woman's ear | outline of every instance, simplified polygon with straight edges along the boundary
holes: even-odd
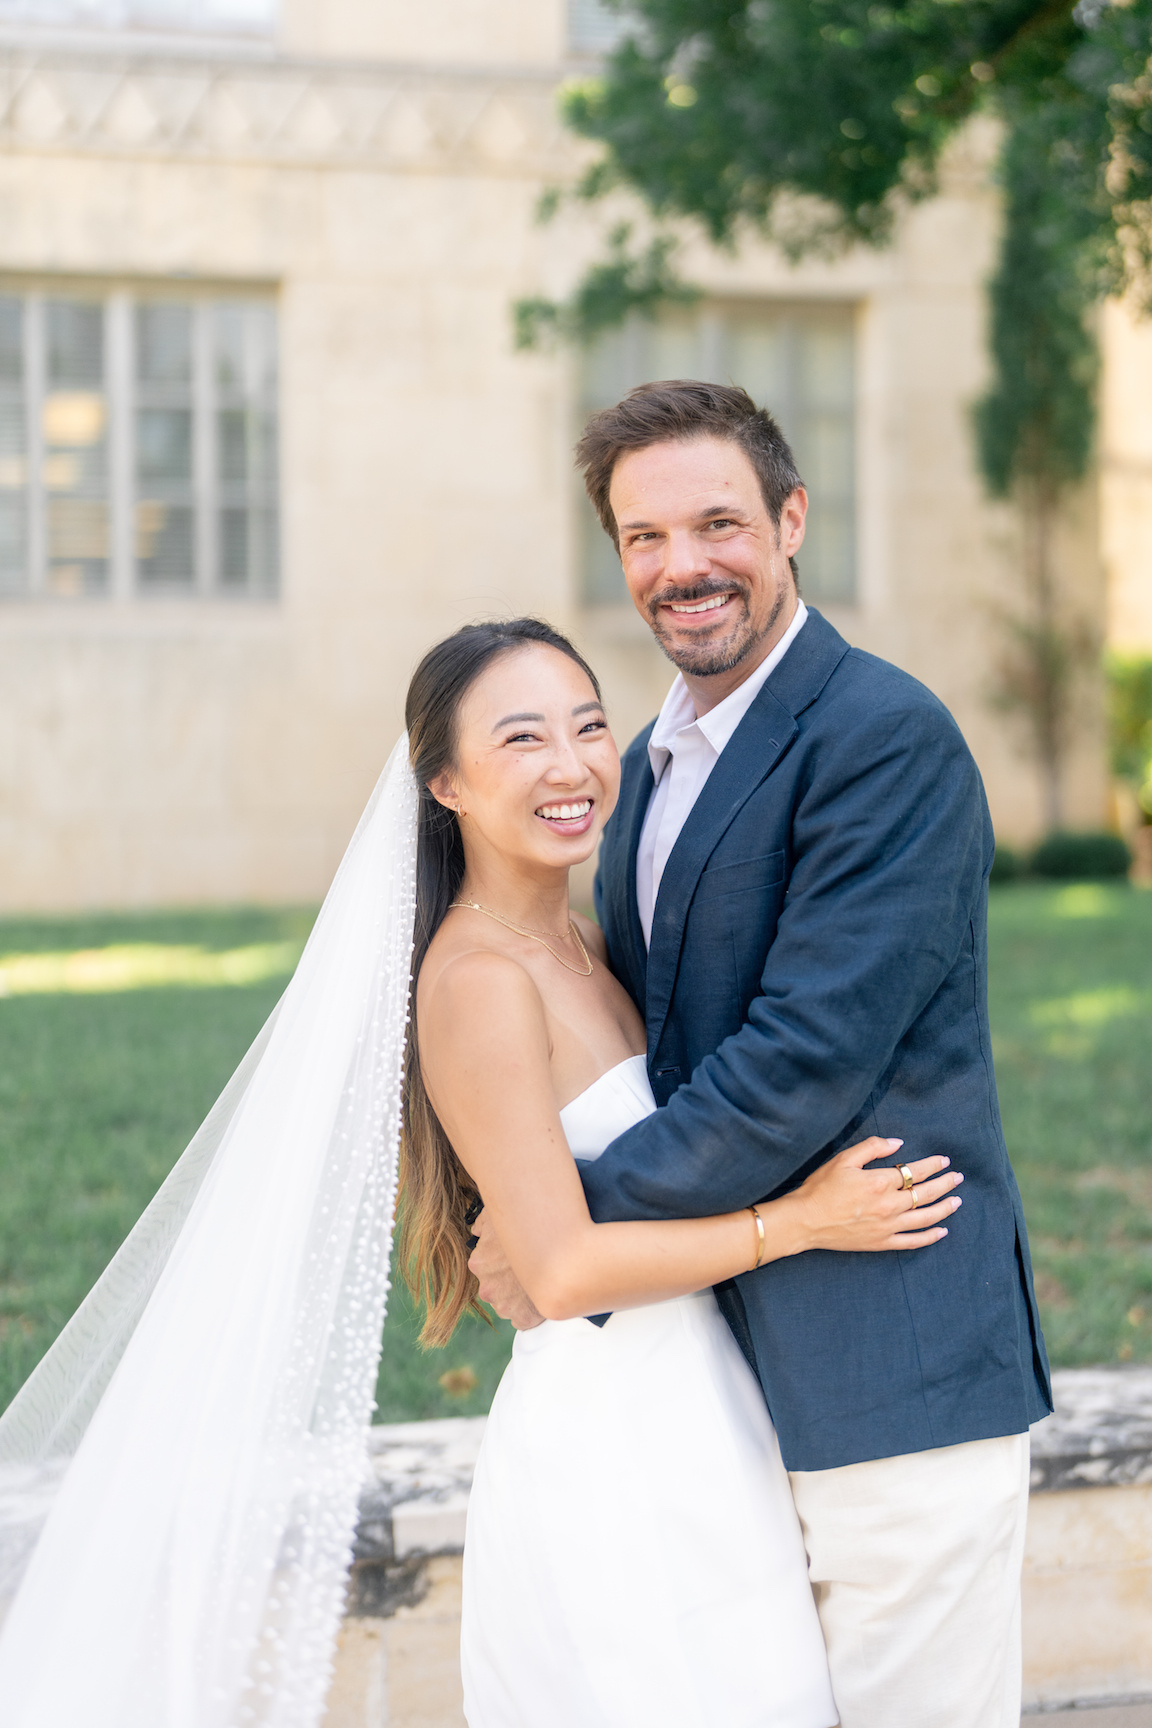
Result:
[[[451,774],[446,770],[427,783],[428,789],[436,800],[445,807],[459,813],[460,801]]]

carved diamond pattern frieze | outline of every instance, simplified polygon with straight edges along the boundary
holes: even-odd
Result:
[[[468,171],[532,176],[560,172],[572,163],[574,143],[558,121],[554,80],[544,76],[462,74],[372,66],[344,68],[318,62],[277,60],[264,63],[16,53],[0,53],[0,150],[269,161],[308,164],[360,164],[416,172]]]

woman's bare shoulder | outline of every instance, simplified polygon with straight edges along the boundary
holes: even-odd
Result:
[[[475,1124],[506,1112],[510,1086],[520,1093],[552,1099],[551,1048],[545,1011],[536,981],[517,959],[492,947],[470,941],[442,945],[426,978],[422,967],[417,993],[417,1021],[421,1069],[434,1106],[451,1135],[468,1119]]]
[[[486,942],[469,936],[448,936],[442,942],[440,932],[430,946],[421,970],[418,988],[418,1008],[422,1021],[425,1015],[489,1008],[528,1009],[534,1007],[543,1016],[543,1007],[537,985],[525,966],[515,957]]]
[[[590,953],[604,965],[608,965],[608,956],[606,942],[603,932],[598,924],[592,918],[573,910],[571,918]]]
[[[484,932],[455,922],[442,926],[435,935],[421,967],[416,996],[417,1020],[422,1049],[430,1049],[442,1035],[453,1042],[497,1037],[507,1038],[545,1027],[545,1009],[536,982],[520,960],[506,952]]]

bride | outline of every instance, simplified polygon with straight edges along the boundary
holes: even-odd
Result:
[[[521,1335],[492,1412],[475,1485],[467,1542],[463,1664],[471,1728],[826,1727],[836,1719],[796,1519],[770,1422],[753,1379],[720,1319],[708,1287],[773,1257],[812,1249],[916,1248],[937,1240],[952,1205],[938,1157],[915,1163],[921,1210],[865,1165],[895,1144],[871,1140],[837,1156],[793,1194],[727,1218],[592,1226],[574,1166],[651,1108],[640,1015],[607,970],[595,928],[568,915],[568,868],[591,855],[617,792],[618,763],[592,673],[566,640],[538,621],[523,620],[462,630],[425,656],[409,691],[410,738],[397,744],[357,829],[284,996],[202,1126],[113,1261],[0,1420],[0,1715],[4,1728],[316,1728],[323,1714],[353,1541],[380,1348],[402,1128],[406,1186],[402,1258],[428,1299],[427,1340],[444,1340],[478,1291],[467,1269],[468,1216],[480,1197],[544,1323]]]
[[[837,1719],[790,1486],[759,1388],[720,1315],[709,1287],[772,1259],[813,1249],[880,1250],[929,1246],[956,1205],[939,1157],[912,1166],[923,1204],[913,1219],[887,1173],[863,1168],[901,1143],[874,1139],[839,1154],[792,1194],[725,1217],[593,1225],[573,1158],[595,1158],[617,1134],[651,1110],[642,1016],[609,971],[599,930],[569,909],[569,868],[589,858],[618,795],[619,762],[592,672],[567,640],[536,620],[464,628],[428,653],[410,685],[407,716],[412,761],[420,791],[415,1027],[409,1050],[402,1166],[406,1203],[402,1253],[429,1305],[425,1341],[443,1343],[475,1293],[466,1264],[469,1213],[478,1202],[543,1323],[521,1333],[492,1407],[472,1492],[465,1549],[462,1654],[466,1720],[481,1728],[829,1728]]]

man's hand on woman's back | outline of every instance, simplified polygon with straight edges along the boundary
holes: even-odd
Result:
[[[469,1259],[469,1268],[480,1282],[479,1296],[502,1318],[509,1319],[516,1330],[529,1330],[542,1323],[543,1318],[521,1286],[508,1262],[498,1237],[482,1210],[472,1228],[478,1242]]]

